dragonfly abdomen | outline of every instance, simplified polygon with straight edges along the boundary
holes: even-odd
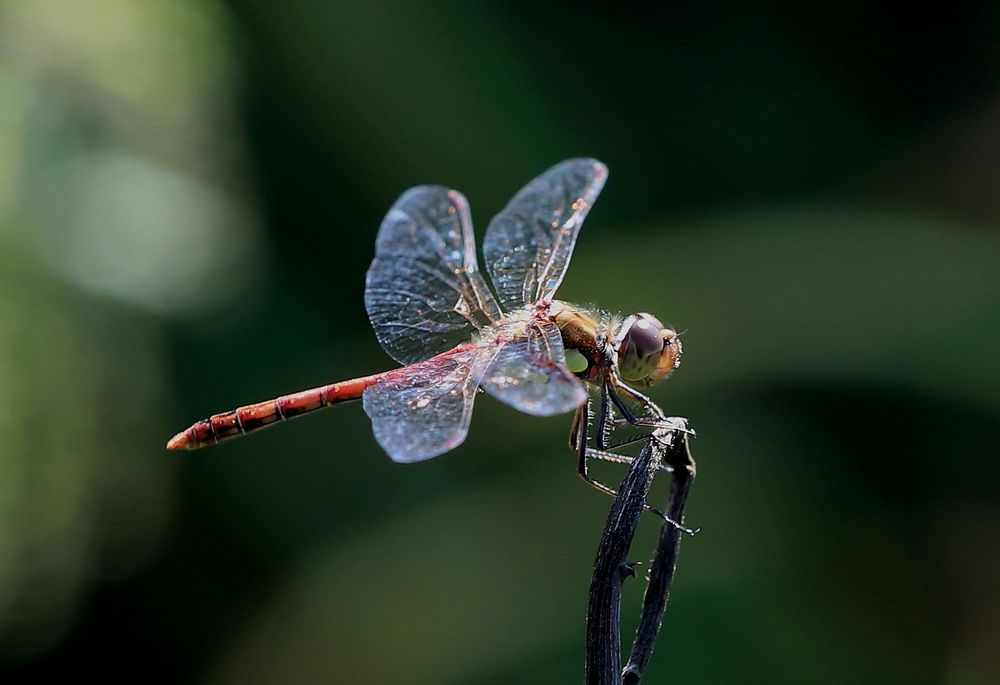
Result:
[[[306,390],[224,412],[196,422],[185,430],[175,435],[167,444],[167,449],[196,449],[217,443],[265,428],[273,424],[343,402],[359,399],[366,388],[380,379],[384,374],[375,375],[353,379]]]

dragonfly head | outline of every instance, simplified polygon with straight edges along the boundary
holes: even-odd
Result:
[[[658,319],[647,313],[640,313],[627,317],[618,332],[618,372],[622,379],[633,382],[640,382],[650,385],[667,377],[680,364],[681,348],[680,341],[675,331],[663,325]]]

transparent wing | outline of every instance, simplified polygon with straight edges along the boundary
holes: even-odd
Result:
[[[376,243],[376,253],[366,277],[365,305],[377,338],[387,353],[403,365],[424,360],[470,339],[472,331],[500,318],[500,311],[478,267],[471,221],[466,200],[459,192],[438,186],[419,186],[406,191],[389,211],[380,228]]]
[[[490,222],[483,245],[484,258],[501,306],[508,311],[544,299],[551,299],[562,280],[569,263],[579,229],[606,180],[607,170],[603,164],[593,159],[570,159],[554,166],[532,181],[515,195],[506,208]]]
[[[576,408],[586,401],[587,393],[582,381],[572,374],[565,366],[565,355],[560,331],[553,322],[535,319],[526,325],[516,321],[506,322],[495,329],[498,338],[507,339],[489,352],[488,363],[480,381],[483,388],[497,399],[525,413],[541,416],[561,414]]]
[[[478,384],[484,362],[481,350],[469,346],[388,373],[383,380],[368,387],[363,394],[363,407],[370,418],[376,439],[393,460],[399,462],[413,462],[430,459],[454,448],[463,442],[467,434]]]

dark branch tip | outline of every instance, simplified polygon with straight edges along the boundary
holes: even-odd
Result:
[[[642,674],[634,665],[630,664],[624,668],[622,674],[622,679],[623,685],[634,685],[640,681]]]
[[[618,565],[618,570],[620,578],[623,580],[630,577],[635,577],[636,575],[635,567],[640,562],[629,562],[625,561]]]

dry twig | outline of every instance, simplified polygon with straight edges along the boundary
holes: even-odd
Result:
[[[590,685],[637,685],[647,664],[659,631],[674,574],[682,531],[672,521],[682,525],[686,503],[697,470],[689,450],[687,435],[681,432],[655,431],[627,470],[611,509],[595,558],[587,617],[587,633],[586,682]],[[621,587],[624,578],[635,573],[626,558],[652,481],[661,464],[673,466],[672,480],[665,511],[669,520],[663,522],[656,550],[650,568],[640,621],[626,668],[621,670],[620,611]]]

